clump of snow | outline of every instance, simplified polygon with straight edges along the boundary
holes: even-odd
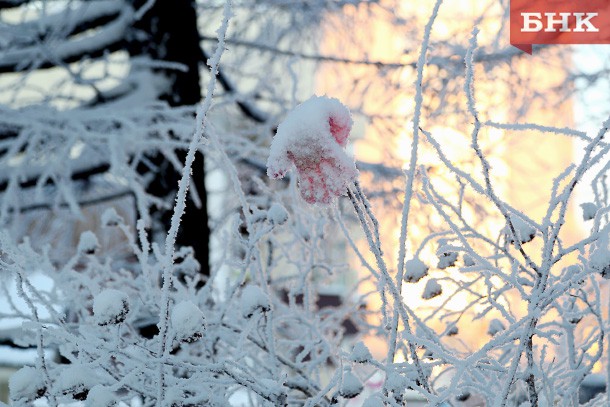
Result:
[[[583,213],[583,220],[586,221],[593,219],[598,209],[598,207],[595,203],[589,202],[587,202],[580,205],[582,209]]]
[[[500,332],[504,331],[506,329],[504,325],[501,321],[497,319],[494,319],[490,321],[489,326],[487,331],[488,335],[493,336]]]
[[[100,385],[96,385],[90,389],[85,404],[86,407],[115,407],[118,403],[114,393],[108,388],[104,386]]]
[[[301,195],[306,202],[328,204],[336,197],[346,194],[348,185],[359,176],[353,159],[344,151],[353,122],[349,109],[336,99],[323,96],[315,96],[294,108],[279,126],[270,148],[270,153],[267,163],[267,175],[273,179],[282,178],[295,165],[297,173],[297,180]]]
[[[77,248],[78,251],[83,254],[93,254],[97,250],[98,250],[100,246],[97,238],[95,234],[91,231],[85,231],[80,235],[79,242]]]
[[[11,376],[9,380],[9,387],[10,399],[15,402],[20,401],[25,402],[34,400],[42,396],[46,390],[46,386],[43,374],[33,367],[26,366],[20,369]]]
[[[442,288],[441,286],[436,279],[430,279],[427,283],[423,292],[422,297],[424,299],[431,299],[442,294]]]
[[[403,278],[405,282],[415,283],[422,279],[425,275],[426,277],[429,267],[418,258],[414,258],[409,260],[405,264],[405,272]]]
[[[534,238],[536,233],[536,229],[521,218],[517,216],[511,216],[511,222],[515,230],[517,237],[522,244],[529,242]],[[509,243],[514,244],[514,239],[513,234],[510,229],[508,223],[505,228],[507,239]]]
[[[203,312],[199,309],[199,307],[189,300],[180,302],[174,306],[171,315],[171,321],[175,334],[176,340],[189,343],[197,340],[203,336],[203,334],[205,319]]]
[[[174,268],[177,273],[181,273],[187,275],[193,275],[200,271],[200,264],[194,257],[192,252],[186,255],[181,261],[174,264]]]
[[[286,209],[282,205],[278,203],[273,203],[267,212],[267,218],[271,224],[276,225],[282,225],[287,221],[288,217],[288,213]]]
[[[340,395],[345,398],[353,398],[357,396],[362,392],[363,386],[360,380],[350,371],[346,371],[343,375],[342,382],[339,391]]]
[[[569,323],[573,324],[577,324],[582,320],[583,314],[576,306],[574,310],[566,311],[564,314],[564,316]]]
[[[574,274],[575,275],[582,275],[583,270],[582,266],[577,264],[574,264],[569,266],[564,269],[563,274],[562,280],[567,281],[573,279]],[[576,282],[580,285],[584,283],[584,279],[582,277]]]
[[[128,295],[122,291],[114,289],[106,289],[95,296],[93,304],[93,310],[96,322],[102,326],[107,325],[118,324],[124,322],[130,310],[130,301]]]
[[[387,391],[391,392],[395,395],[402,395],[406,389],[408,385],[408,378],[398,373],[393,371],[393,372],[389,373],[386,378],[384,386]]]
[[[456,252],[446,252],[444,253],[440,253],[439,256],[439,261],[437,267],[440,269],[445,269],[449,267],[454,266],[456,262],[458,257],[458,253]]]
[[[468,391],[464,390],[457,394],[455,397],[456,400],[462,402],[467,401],[471,396],[471,395]]]
[[[244,317],[249,318],[256,312],[259,311],[265,312],[270,310],[271,308],[270,302],[268,297],[259,286],[250,284],[243,289],[241,297],[241,312]]]
[[[464,264],[466,267],[470,267],[475,265],[476,263],[473,258],[469,255],[468,254],[464,254],[463,259]]]
[[[364,343],[360,341],[355,344],[352,351],[350,355],[351,360],[357,363],[365,363],[370,362],[373,358],[368,348]]]
[[[446,335],[449,336],[454,336],[458,334],[459,332],[459,330],[457,326],[455,325],[450,325],[452,326],[448,326],[446,330]]]
[[[610,251],[604,247],[600,247],[595,250],[590,254],[588,262],[590,268],[598,272],[605,278],[610,278]]]
[[[117,212],[114,207],[111,207],[106,209],[103,213],[101,217],[101,220],[102,226],[109,227],[116,226],[122,223],[123,223],[123,219]]]
[[[81,365],[71,365],[62,370],[54,385],[55,391],[81,401],[85,400],[90,389],[98,383],[98,377],[94,370],[88,367]]]

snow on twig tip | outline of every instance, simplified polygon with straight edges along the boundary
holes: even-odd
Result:
[[[247,318],[251,317],[259,310],[262,312],[266,312],[270,310],[271,306],[269,298],[258,285],[249,285],[244,288],[241,297],[241,307],[242,315]]]
[[[347,187],[359,176],[354,161],[345,151],[347,140],[353,123],[349,109],[336,99],[323,96],[315,96],[294,108],[279,126],[270,148],[270,153],[267,163],[267,175],[275,179],[282,178],[292,167],[296,167],[298,184],[301,195],[306,202],[328,204],[335,198],[346,194]]]
[[[77,248],[79,253],[91,255],[95,253],[100,247],[97,237],[92,231],[85,231],[80,235],[79,242]]]
[[[114,207],[110,207],[104,211],[101,217],[102,226],[109,227],[116,226],[124,222],[123,218],[119,215]]]
[[[93,311],[97,322],[100,326],[118,324],[124,322],[130,310],[130,303],[129,298],[126,293],[115,289],[106,289],[96,296],[93,303]]]
[[[438,296],[442,294],[442,288],[441,286],[436,279],[430,279],[427,283],[423,292],[422,297],[424,299],[431,299]]]
[[[188,300],[180,302],[174,306],[171,316],[171,322],[175,332],[175,336],[178,341],[190,343],[195,341],[202,337],[205,323],[205,318],[203,313],[198,306]]]
[[[534,239],[536,233],[536,229],[528,223],[521,218],[516,216],[512,216],[510,220],[519,240],[521,244],[527,243]],[[509,243],[513,244],[515,243],[511,229],[507,223],[506,230],[506,235]]]
[[[373,358],[367,346],[362,342],[357,342],[354,346],[351,354],[350,355],[350,359],[357,363],[365,363],[370,362]]]
[[[504,331],[506,328],[503,323],[499,320],[498,319],[494,319],[490,321],[487,333],[491,336],[494,336],[500,332]]]
[[[14,402],[19,401],[31,401],[38,398],[44,394],[46,390],[46,387],[43,374],[34,367],[25,366],[17,371],[10,377],[9,382],[10,399]]]
[[[108,387],[101,385],[97,385],[92,387],[88,394],[87,398],[85,402],[85,407],[113,407],[118,405],[118,402],[114,394]]]
[[[405,272],[403,278],[405,282],[413,283],[417,282],[427,275],[429,267],[418,258],[414,258],[409,260],[405,264]]]
[[[595,218],[595,215],[598,209],[597,205],[591,202],[587,202],[580,205],[582,209],[583,215],[583,220],[587,221]]]
[[[267,218],[271,224],[276,225],[281,225],[285,223],[288,219],[288,213],[286,209],[282,205],[278,203],[273,203],[267,212]]]
[[[360,380],[352,373],[348,371],[344,373],[343,378],[342,384],[339,392],[342,397],[349,398],[353,398],[359,395],[363,391],[363,386]]]

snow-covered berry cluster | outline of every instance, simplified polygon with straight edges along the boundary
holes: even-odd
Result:
[[[130,301],[128,295],[122,291],[114,289],[106,289],[95,296],[93,304],[93,310],[96,322],[101,326],[119,324],[124,322],[130,310]]]

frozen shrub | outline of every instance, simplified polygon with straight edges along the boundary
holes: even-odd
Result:
[[[93,310],[95,319],[98,324],[103,326],[123,323],[130,311],[130,300],[126,293],[122,291],[114,289],[106,289],[95,296],[93,304]]]

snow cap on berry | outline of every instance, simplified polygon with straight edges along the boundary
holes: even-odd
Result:
[[[100,326],[118,324],[124,322],[130,310],[130,303],[128,295],[122,291],[114,289],[106,289],[95,296],[93,303],[93,310],[96,321]]]

